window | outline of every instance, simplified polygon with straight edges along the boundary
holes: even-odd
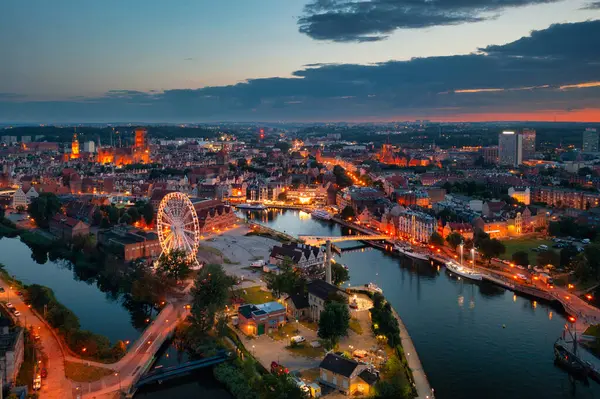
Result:
[[[345,379],[343,381],[343,388],[348,388],[348,381],[349,380]]]
[[[337,378],[334,374],[332,378],[332,383],[335,385],[337,385]]]
[[[326,382],[327,380],[327,375],[325,371],[323,369],[321,372],[321,379]]]

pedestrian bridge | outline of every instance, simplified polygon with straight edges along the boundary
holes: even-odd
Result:
[[[222,350],[217,353],[217,355],[199,360],[185,363],[179,365],[155,370],[142,376],[133,386],[136,390],[145,385],[157,382],[162,382],[169,379],[177,377],[182,374],[221,363],[229,359],[229,356],[226,351]]]
[[[339,236],[328,237],[326,236],[317,236],[299,235],[298,238],[303,241],[309,245],[322,245],[328,242],[328,241],[332,243],[338,242],[353,241],[364,241],[383,240],[387,240],[392,238],[387,235],[361,235]]]

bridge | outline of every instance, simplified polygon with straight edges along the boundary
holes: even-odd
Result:
[[[0,196],[3,196],[13,194],[16,192],[16,189],[0,189]]]
[[[215,365],[223,362],[229,359],[228,354],[222,349],[217,355],[199,360],[185,363],[180,365],[157,369],[140,377],[140,379],[132,386],[136,390],[145,385],[157,382],[161,382],[198,369]]]
[[[325,259],[326,275],[326,282],[332,283],[331,261],[332,259],[332,243],[336,242],[353,241],[366,241],[385,240],[389,240],[391,236],[385,235],[361,235],[339,236],[317,236],[299,235],[299,239],[304,241],[307,245],[326,245],[326,255]]]
[[[357,241],[364,241],[385,240],[389,240],[391,237],[388,235],[361,235],[339,236],[332,237],[322,236],[317,236],[299,235],[299,239],[304,241],[307,245],[320,245],[327,244],[327,242],[336,243],[334,242]]]

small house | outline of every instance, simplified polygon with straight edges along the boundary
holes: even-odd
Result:
[[[367,365],[359,362],[355,360],[346,358],[336,353],[328,353],[320,364],[320,377],[319,379],[321,383],[336,389],[347,395],[353,395],[357,393],[363,395],[368,395],[371,391],[372,387],[378,379],[377,373]]]

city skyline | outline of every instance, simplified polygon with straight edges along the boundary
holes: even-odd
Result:
[[[54,4],[34,0],[34,7],[11,2],[0,20],[0,33],[8,38],[0,48],[8,59],[1,73],[9,78],[0,82],[0,121],[29,123],[134,121],[157,122],[266,121],[383,121],[417,119],[437,121],[600,121],[600,72],[595,66],[599,61],[600,20],[594,20],[600,3],[592,1],[508,0],[499,5],[483,0],[469,2],[449,1],[440,6],[428,2],[367,0],[351,2],[314,0],[297,3],[232,1],[221,4],[182,1],[172,5],[133,1],[125,5],[111,1],[100,7],[65,0]]]

